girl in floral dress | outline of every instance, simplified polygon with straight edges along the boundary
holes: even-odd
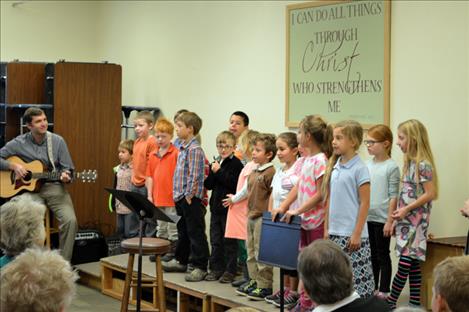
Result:
[[[387,299],[390,306],[394,308],[408,277],[410,288],[410,297],[409,302],[411,306],[420,306],[421,269],[420,262],[425,260],[427,240],[427,233],[432,202],[437,196],[438,190],[437,175],[426,129],[419,120],[409,120],[400,124],[398,128],[398,139],[397,144],[404,154],[404,161],[402,181],[397,210],[392,214],[395,221],[396,251],[399,258],[398,269],[393,281],[391,292]]]

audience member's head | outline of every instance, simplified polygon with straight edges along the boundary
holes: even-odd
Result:
[[[0,305],[4,311],[27,312],[55,312],[64,311],[70,304],[75,294],[76,289],[75,282],[79,276],[73,271],[69,262],[59,255],[57,251],[43,250],[38,248],[34,249],[32,248],[25,251],[18,256],[7,266],[0,273]]]
[[[318,304],[333,304],[351,295],[353,291],[352,271],[348,257],[340,248],[340,247],[331,241],[327,240],[316,240],[302,251],[299,256],[298,265],[298,272],[307,293],[312,300]]]
[[[45,238],[44,217],[46,208],[39,197],[29,193],[25,193],[11,199],[0,207],[0,247],[8,256],[13,257],[27,249],[36,245],[43,246]]]
[[[441,262],[434,268],[433,277],[434,282],[433,287],[432,311],[437,312],[444,311],[459,312],[468,311],[469,305],[469,256],[461,256],[457,257],[450,257]]]

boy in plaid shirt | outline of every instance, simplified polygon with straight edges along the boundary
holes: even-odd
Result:
[[[195,282],[204,280],[207,273],[207,268],[209,253],[208,243],[205,231],[205,208],[202,203],[204,197],[205,159],[205,155],[203,151],[195,137],[199,132],[202,126],[202,121],[198,115],[192,112],[185,112],[178,116],[175,123],[176,133],[181,143],[173,180],[173,196],[176,207],[177,214],[181,217],[177,225],[179,239],[176,248],[175,255],[175,259],[168,262],[163,262],[163,269],[168,272],[186,272],[189,256],[194,267],[192,271],[185,276],[185,281]]]

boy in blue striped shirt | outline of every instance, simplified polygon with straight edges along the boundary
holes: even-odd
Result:
[[[173,180],[173,196],[176,207],[177,214],[181,217],[177,225],[178,235],[179,239],[176,248],[175,255],[175,259],[168,262],[163,262],[163,269],[168,272],[186,272],[189,256],[194,269],[185,276],[185,281],[195,282],[204,280],[206,275],[209,253],[208,243],[205,231],[205,208],[202,203],[204,195],[205,163],[205,156],[203,151],[195,137],[199,132],[202,126],[202,121],[198,115],[192,112],[185,112],[178,116],[175,123],[176,134],[181,143]]]

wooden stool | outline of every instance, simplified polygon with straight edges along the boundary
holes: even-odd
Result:
[[[158,310],[155,304],[154,309],[146,309],[141,311],[159,311],[161,312],[166,311],[165,291],[163,281],[163,272],[161,262],[161,255],[162,255],[170,251],[170,242],[166,240],[157,238],[148,238],[146,237],[142,239],[142,255],[156,255],[156,279],[142,279],[142,287],[151,287],[155,289],[154,296],[157,294],[158,300]],[[121,307],[121,312],[128,311],[128,307],[130,294],[130,287],[137,287],[137,278],[133,276],[133,269],[135,254],[139,254],[139,237],[134,237],[136,238],[127,239],[121,242],[121,245],[123,252],[128,252],[129,254],[126,276],[122,300]]]
[[[51,247],[51,234],[57,233],[59,232],[58,228],[51,227],[51,222],[53,222],[53,220],[51,220],[51,215],[50,210],[47,206],[46,208],[45,215],[45,231],[46,237],[45,242],[45,246],[50,249]]]

